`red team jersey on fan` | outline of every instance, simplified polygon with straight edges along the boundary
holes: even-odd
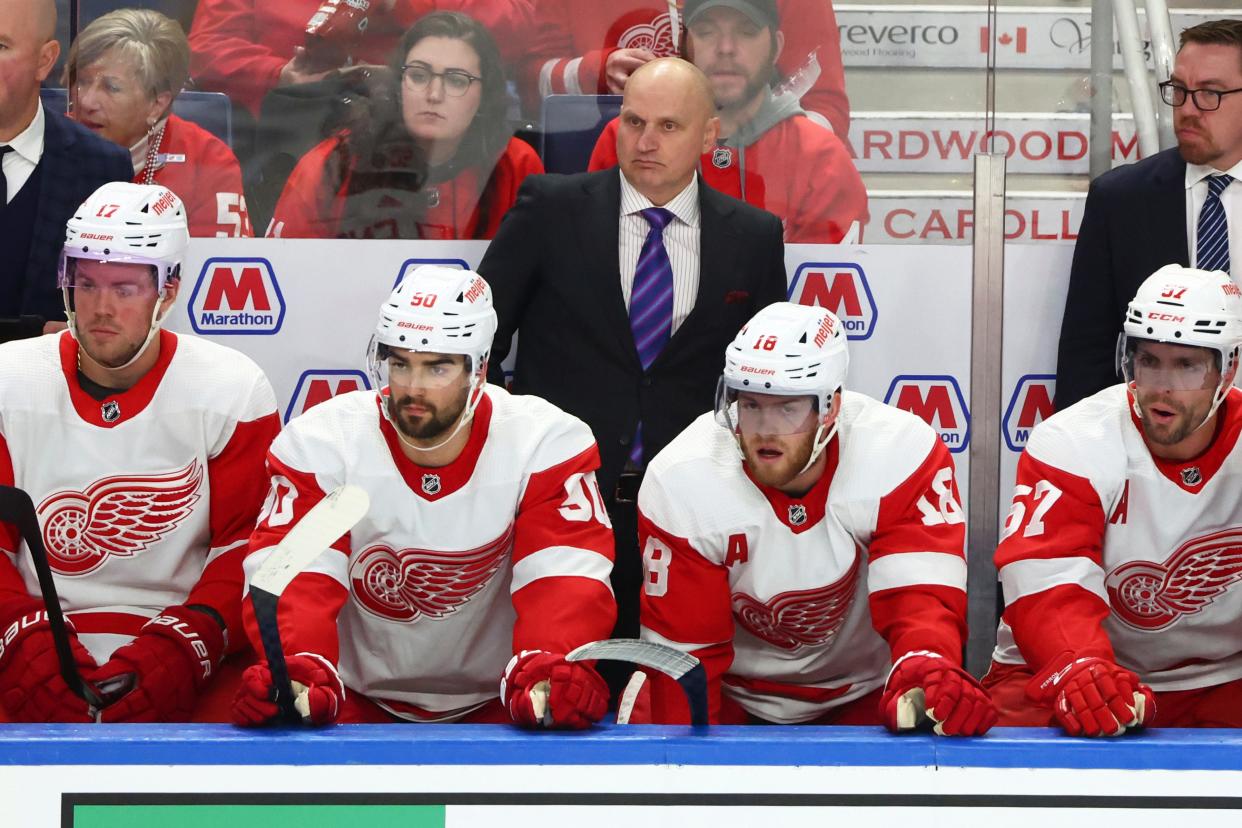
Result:
[[[26,490],[34,501],[60,601],[89,651],[100,664],[167,606],[199,603],[216,609],[226,622],[235,644],[244,641],[241,624],[242,559],[264,495],[263,457],[279,426],[273,391],[262,371],[245,355],[205,340],[161,331],[160,359],[134,387],[99,401],[83,392],[76,375],[77,343],[68,332],[10,343],[0,348],[0,482]],[[29,555],[8,524],[0,525],[0,590],[37,596],[41,593]]]
[[[493,238],[506,211],[515,203],[519,186],[528,175],[543,173],[543,166],[534,150],[522,140],[512,138],[493,169],[467,167],[448,180],[429,185],[416,193],[385,187],[347,197],[364,200],[356,218],[346,218],[344,209],[350,173],[334,188],[327,178],[336,166],[331,157],[341,151],[344,138],[338,135],[317,144],[299,161],[282,192],[267,232],[268,237],[287,238],[447,239]],[[486,205],[479,203],[491,175],[496,176]],[[434,203],[425,206],[431,189]]]
[[[417,721],[456,719],[498,697],[500,678],[513,653],[526,648],[562,653],[610,634],[616,607],[609,582],[614,544],[594,478],[599,452],[586,424],[536,397],[512,396],[496,386],[486,386],[461,457],[446,467],[419,467],[404,456],[394,429],[382,415],[374,392],[359,391],[334,397],[292,421],[273,445],[268,462],[273,488],[253,540],[245,571],[252,576],[287,530],[332,488],[348,483],[367,489],[371,502],[367,516],[289,585],[281,597],[280,628],[286,652],[314,652],[336,663],[344,683],[399,717]],[[253,642],[259,641],[252,608],[246,602],[246,622]]]
[[[225,143],[198,125],[170,114],[158,149],[163,162],[154,172],[153,183],[167,187],[180,197],[185,205],[190,235],[194,237],[249,237],[253,235],[246,207],[240,167],[236,157]],[[134,177],[134,183],[145,183],[145,168]]]
[[[1157,692],[1196,689],[1242,678],[1242,499],[1242,392],[1232,388],[1218,412],[1218,431],[1210,447],[1201,456],[1182,462],[1159,460],[1147,449],[1125,385],[1112,386],[1037,425],[1019,461],[1014,498],[996,556],[1007,605],[993,658],[1002,664],[1027,664],[1036,672],[1065,650],[1111,659],[1134,671]]]
[[[540,0],[536,5],[538,35],[521,66],[517,79],[527,106],[537,113],[542,98],[554,94],[607,94],[605,75],[606,58],[619,48],[642,48],[662,57],[677,54],[668,3],[663,0],[620,0],[584,2],[577,0]],[[824,118],[844,141],[849,125],[849,105],[845,90],[839,31],[830,0],[776,0],[785,44],[776,66],[787,79],[782,88],[797,89],[804,108]]]
[[[806,723],[883,685],[894,659],[914,650],[931,650],[959,664],[966,614],[965,523],[957,495],[952,459],[934,431],[915,416],[849,391],[844,392],[837,436],[828,444],[825,474],[802,499],[754,483],[741,461],[734,437],[709,414],[700,417],[655,458],[646,473],[639,496],[639,529],[645,569],[641,619],[643,637],[696,654],[706,666],[712,721],[716,721],[723,692],[753,716],[776,723]],[[653,717],[657,722],[677,719],[679,700],[653,693]]]

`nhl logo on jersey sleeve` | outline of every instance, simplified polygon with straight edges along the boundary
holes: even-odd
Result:
[[[884,398],[885,403],[914,414],[936,429],[941,440],[951,453],[963,452],[968,447],[970,435],[970,415],[964,396],[956,379],[946,375],[901,375],[894,378]]]
[[[800,265],[794,275],[789,292],[789,301],[805,305],[822,307],[834,313],[840,319],[849,340],[867,340],[874,332],[879,314],[863,268],[857,263],[836,263],[808,262]]]
[[[1169,627],[1183,617],[1202,612],[1242,579],[1242,527],[1234,527],[1187,541],[1165,561],[1133,561],[1121,564],[1106,576],[1105,585],[1114,615],[1130,627],[1144,631],[1155,631]]]
[[[1041,374],[1039,375],[1027,375],[1020,378],[1010,399],[1003,418],[1002,429],[1007,447],[1010,451],[1021,452],[1025,447],[1033,428],[1054,412],[1053,397],[1055,386],[1055,375]]]
[[[110,400],[105,402],[101,405],[101,416],[104,421],[108,423],[113,423],[120,419],[121,414],[121,410],[118,402]]]
[[[265,259],[217,257],[205,261],[188,303],[191,326],[195,333],[211,335],[273,335],[280,330],[285,314],[286,306],[272,265]]]
[[[440,475],[433,473],[425,473],[421,479],[421,488],[424,493],[429,496],[434,496],[440,492],[442,487]]]

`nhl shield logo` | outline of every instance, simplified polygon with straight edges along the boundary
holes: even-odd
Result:
[[[101,415],[104,421],[108,423],[114,423],[120,418],[121,414],[119,403],[110,400],[102,404],[101,409]]]
[[[733,158],[732,150],[727,147],[718,147],[713,150],[712,157],[712,162],[715,167],[719,169],[726,169],[731,166]]]
[[[1182,469],[1180,473],[1182,481],[1184,485],[1193,487],[1199,485],[1203,480],[1200,468],[1195,466]]]
[[[805,523],[807,519],[807,511],[805,505],[801,504],[794,504],[789,506],[788,511],[788,520],[791,526],[799,526]]]
[[[439,474],[429,473],[423,475],[421,481],[421,488],[424,493],[430,496],[438,494],[441,490],[441,480]]]
[[[427,190],[427,206],[430,208],[437,208],[440,204],[440,193],[437,187],[432,187]]]

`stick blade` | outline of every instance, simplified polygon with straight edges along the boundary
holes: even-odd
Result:
[[[335,489],[309,511],[279,542],[267,559],[251,578],[251,585],[279,597],[293,579],[325,550],[345,534],[365,516],[369,507],[369,496],[364,489],[351,485],[344,485]]]
[[[566,656],[567,661],[600,660],[621,661],[648,667],[669,676],[675,680],[679,680],[701,663],[696,657],[659,643],[640,639],[608,639],[585,644],[575,649]]]

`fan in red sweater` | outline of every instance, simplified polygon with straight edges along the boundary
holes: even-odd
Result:
[[[544,171],[533,149],[510,135],[505,82],[496,45],[483,25],[462,14],[438,11],[421,19],[405,36],[390,61],[390,85],[371,96],[371,107],[348,128],[316,146],[300,160],[277,203],[268,236],[289,238],[491,238],[526,176]]]
[[[72,47],[67,61],[66,81],[71,90],[71,117],[102,136],[130,150],[133,159],[135,183],[163,185],[173,191],[185,204],[191,236],[239,237],[252,235],[244,197],[241,172],[236,157],[225,143],[200,126],[171,114],[171,104],[188,77],[189,45],[178,23],[158,12],[144,9],[121,9],[99,17],[86,27]]]

